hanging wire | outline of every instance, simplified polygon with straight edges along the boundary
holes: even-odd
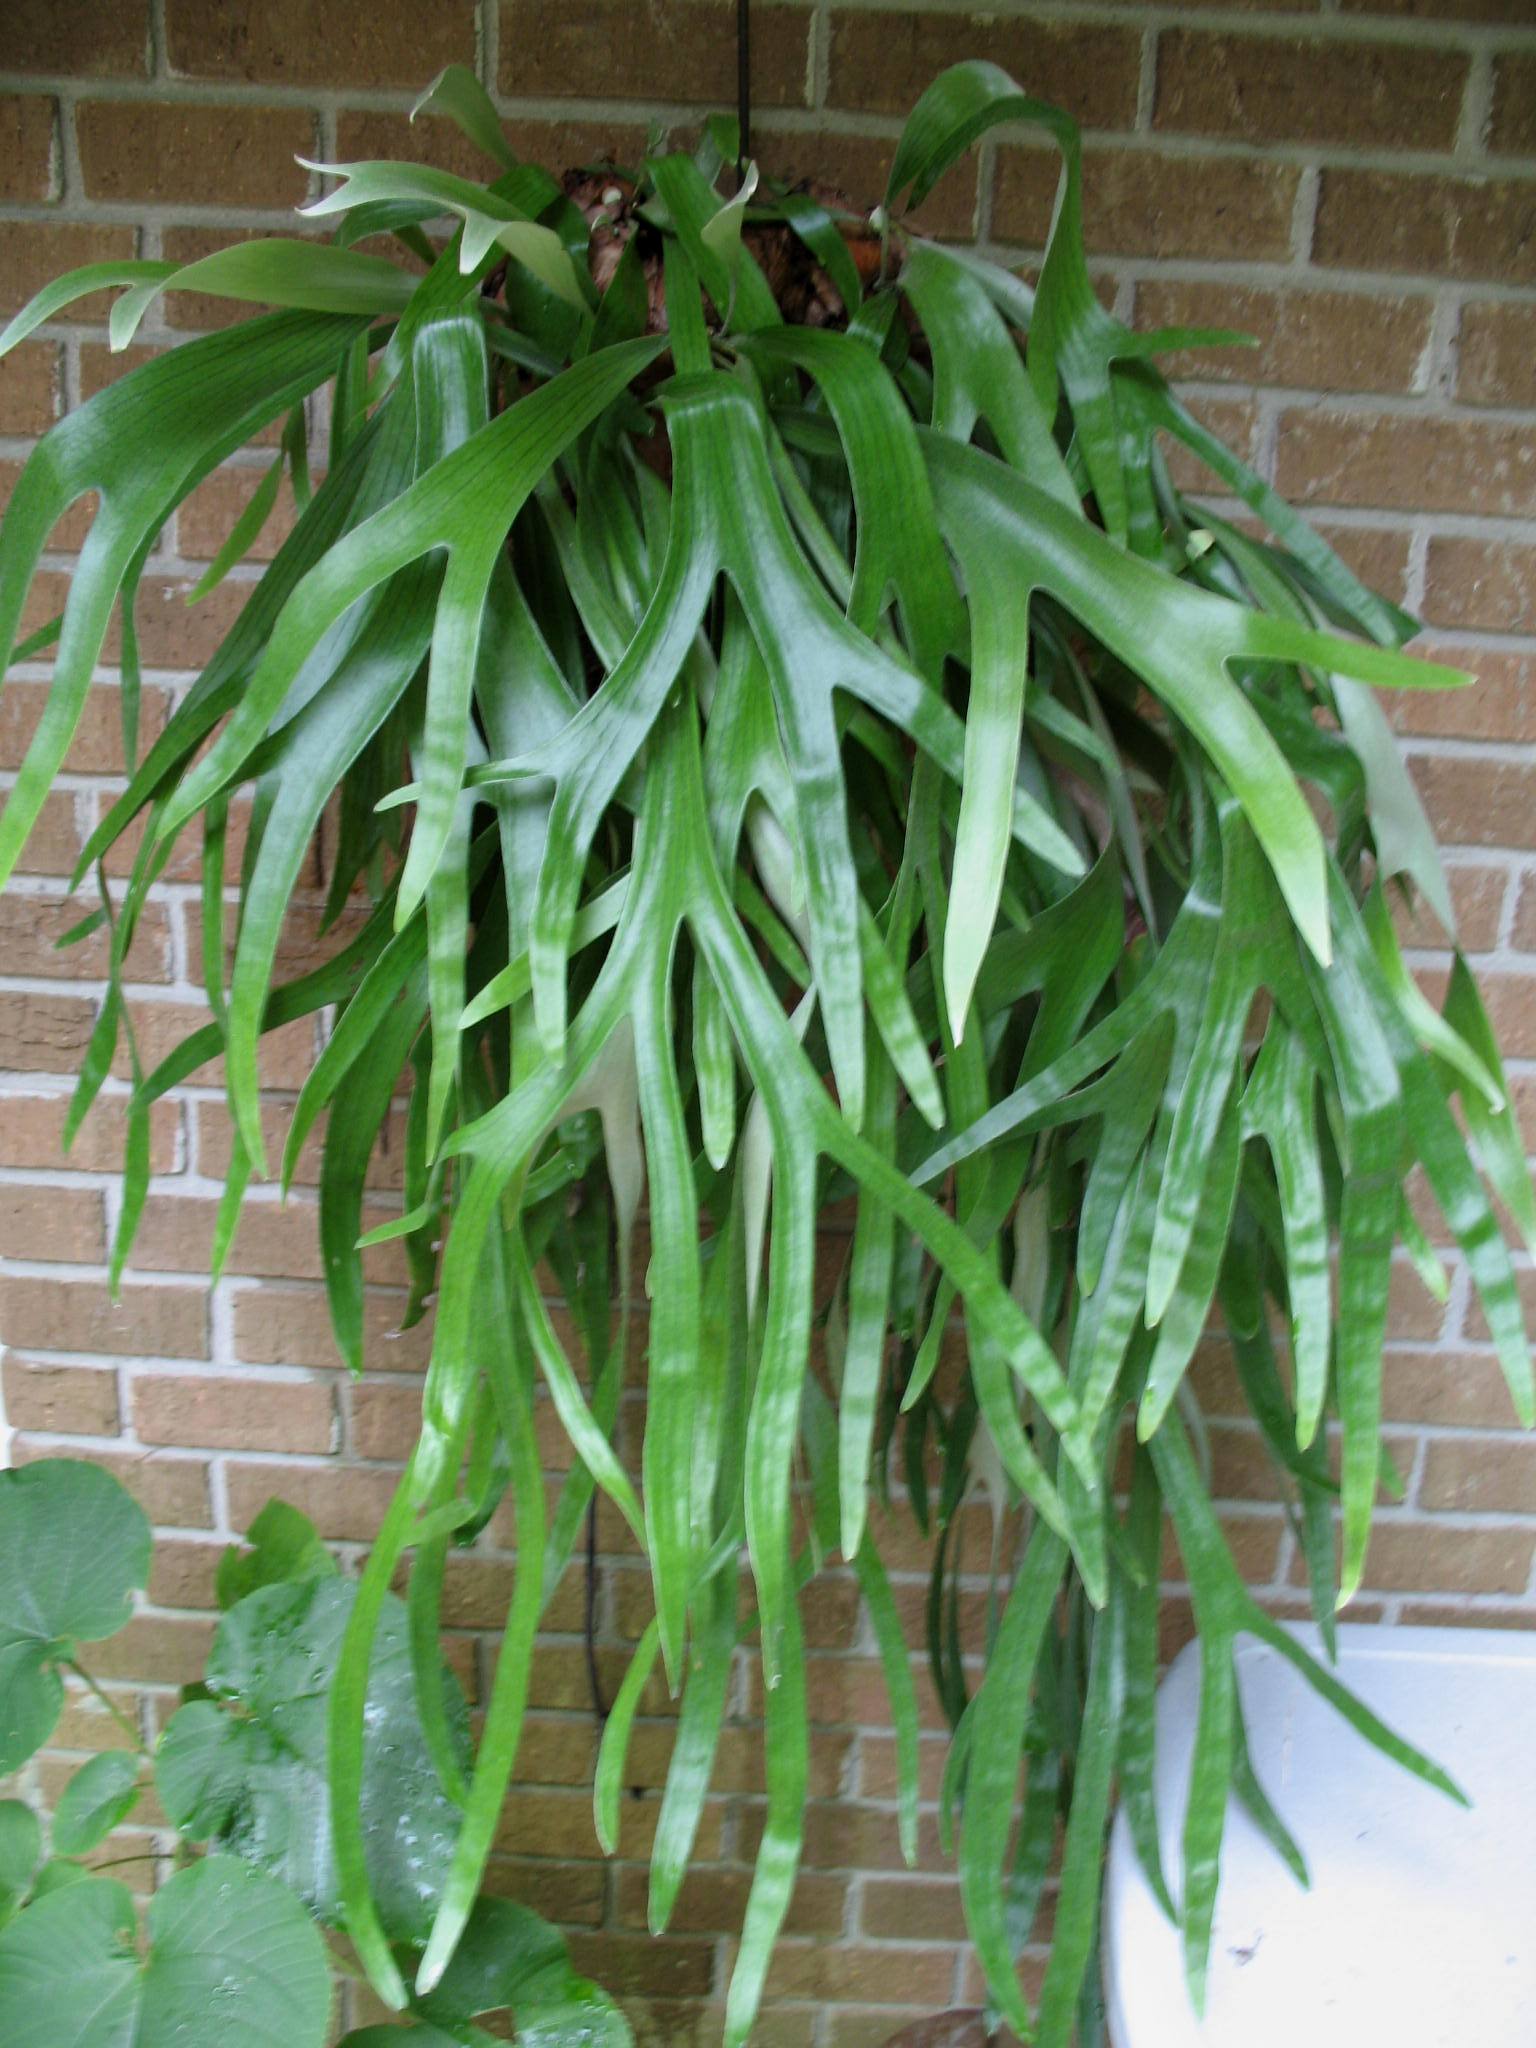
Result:
[[[751,155],[751,84],[749,0],[737,0],[737,105],[739,140],[737,167],[738,191],[746,176],[746,167]]]

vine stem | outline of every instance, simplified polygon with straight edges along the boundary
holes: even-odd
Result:
[[[138,1729],[116,1705],[92,1676],[73,1659],[64,1659],[65,1667],[82,1681],[88,1689],[130,1739],[136,1752],[142,1757],[148,1754]]]

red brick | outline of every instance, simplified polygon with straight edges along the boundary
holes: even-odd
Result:
[[[0,201],[46,201],[57,196],[54,143],[55,139],[56,103],[46,95],[0,95]]]
[[[1407,392],[1415,387],[1428,338],[1433,302],[1422,296],[1387,297],[1309,290],[1275,290],[1157,279],[1137,284],[1136,325],[1141,329],[1197,326],[1234,328],[1256,336],[1258,349],[1210,348],[1160,356],[1158,365],[1169,377],[1199,377],[1268,385],[1290,385],[1326,391]]]
[[[154,1606],[206,1611],[214,1611],[217,1606],[216,1578],[226,1547],[222,1544],[159,1540],[152,1555],[148,1597]]]
[[[1166,158],[1144,150],[1087,150],[1084,159],[1084,223],[1090,254],[1222,260],[1285,260],[1290,254],[1292,216],[1299,173],[1294,166],[1255,160]],[[1043,249],[1052,216],[1060,164],[1054,150],[1005,146],[998,151],[993,220],[995,235],[1001,240]]]
[[[194,1288],[124,1286],[120,1300],[113,1301],[103,1280],[42,1280],[11,1273],[0,1284],[0,1297],[5,1305],[3,1327],[10,1343],[46,1351],[106,1351],[116,1356],[133,1355],[200,1359],[207,1356],[207,1308],[203,1293]]]
[[[44,1185],[28,1187],[0,1183],[0,1257],[27,1260],[53,1260],[88,1264],[104,1257],[105,1230],[101,1191],[97,1188]]]
[[[44,287],[65,272],[94,263],[126,260],[135,254],[135,236],[130,228],[34,220],[0,222],[0,313],[10,314],[20,309]],[[66,318],[78,321],[103,319],[110,301],[107,293],[96,293],[68,308]]]
[[[1496,154],[1536,157],[1536,54],[1529,52],[1505,51],[1495,56],[1493,101],[1489,133],[1489,146]]]
[[[1536,180],[1456,178],[1342,168],[1323,169],[1314,239],[1314,258],[1321,264],[1460,279],[1490,279],[1507,284],[1536,283]]]
[[[120,1430],[116,1373],[114,1369],[44,1363],[6,1354],[3,1361],[3,1386],[6,1416],[13,1429],[113,1437]]]
[[[1450,149],[1454,143],[1469,65],[1467,57],[1441,49],[1285,37],[1226,35],[1174,28],[1159,37],[1155,124],[1159,129],[1238,139],[1245,144],[1319,142],[1378,148]]]
[[[133,1383],[133,1411],[136,1434],[147,1443],[236,1450],[278,1450],[295,1453],[329,1453],[337,1447],[333,1390],[321,1382],[213,1377],[201,1374],[139,1376]]]
[[[1509,302],[1472,302],[1463,307],[1458,355],[1457,393],[1466,403],[1536,408],[1536,305]]]
[[[1481,421],[1398,414],[1359,414],[1319,408],[1287,410],[1279,422],[1276,485],[1292,502],[1464,512],[1520,517],[1536,514],[1536,426],[1514,428]]]
[[[1140,37],[1132,28],[1041,21],[1024,14],[958,14],[863,8],[832,11],[828,103],[834,107],[904,117],[939,72],[961,60],[983,59],[1000,65],[1037,97],[1063,107],[1087,128],[1129,127],[1135,118],[1140,62]]]
[[[293,162],[296,156],[315,157],[316,145],[314,119],[305,109],[197,105],[182,101],[153,102],[103,100],[82,102],[76,109],[76,127],[84,188],[93,199],[171,203],[195,194],[199,201],[276,210],[299,203],[306,195],[310,175]]]
[[[576,0],[555,12],[535,0],[501,0],[500,83],[503,92],[529,98],[593,97],[735,105],[736,50],[734,13],[710,0],[654,0],[644,9],[611,9],[598,0]],[[759,108],[804,105],[806,96],[810,10],[769,0],[752,11],[752,97]]]
[[[56,4],[56,0],[9,0],[5,29],[4,60],[7,71],[72,77],[143,77],[147,69],[149,52],[149,12],[147,0],[90,0],[89,7]]]
[[[198,0],[169,0],[166,9],[167,58],[172,71],[183,76],[250,83],[329,87],[343,81],[349,88],[386,87],[417,90],[449,63],[473,65],[475,56],[475,10],[471,0],[438,0],[424,10],[409,0],[352,0],[352,4],[317,4],[317,0],[227,0],[213,8]]]

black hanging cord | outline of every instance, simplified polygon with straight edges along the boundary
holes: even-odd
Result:
[[[746,174],[746,167],[751,155],[751,85],[749,0],[737,0],[737,106],[739,133],[739,151],[737,165],[738,189]]]

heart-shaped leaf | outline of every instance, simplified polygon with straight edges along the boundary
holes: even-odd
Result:
[[[125,1887],[111,1880],[88,1880],[56,1891],[21,1914],[0,1935],[0,2038],[8,2048],[112,2048],[217,2041],[219,2048],[322,2048],[331,2004],[328,1966],[321,1936],[290,1893],[272,1879],[232,1859],[216,1856],[182,1871],[150,1902],[147,1957],[138,1954],[134,1900]]]
[[[114,1634],[130,1617],[132,1592],[148,1580],[150,1529],[142,1510],[107,1472],[82,1461],[60,1459],[0,1474],[0,1774],[14,1770],[46,1740],[58,1720],[63,1694],[58,1665],[71,1659],[76,1641],[95,1641]]]
[[[336,1575],[336,1564],[311,1522],[299,1510],[278,1499],[270,1499],[247,1529],[247,1550],[233,1544],[226,1549],[217,1569],[216,1590],[219,1607],[226,1611],[263,1586],[295,1583]]]
[[[213,1698],[186,1705],[172,1718],[156,1757],[156,1782],[163,1804],[177,1826],[196,1839],[208,1840],[281,1878],[325,1922],[340,1920],[340,1897],[329,1811],[326,1719],[330,1686],[357,1587],[336,1577],[261,1588],[229,1611],[218,1628],[204,1678]],[[368,1869],[385,1927],[393,1939],[424,1940],[462,1817],[437,1780],[418,1716],[405,1608],[389,1597],[380,1622],[367,1695],[363,1803]],[[465,1710],[456,1682],[441,1672],[452,1739],[464,1751]]]
[[[62,1856],[82,1856],[101,1842],[135,1805],[138,1797],[139,1758],[131,1754],[112,1752],[92,1757],[73,1777],[61,1797],[54,1817],[52,1836],[55,1853]]]
[[[41,1854],[41,1825],[31,1807],[18,1800],[0,1801],[0,1925],[4,1924],[28,1891]]]

